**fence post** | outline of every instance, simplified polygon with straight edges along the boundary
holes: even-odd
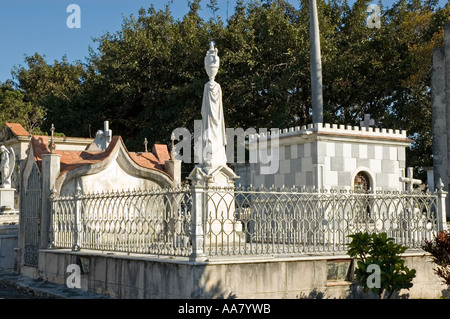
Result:
[[[192,243],[192,252],[190,256],[191,261],[206,261],[206,256],[204,252],[204,219],[206,207],[206,202],[205,183],[201,175],[197,173],[192,178],[192,184],[191,188],[192,198],[192,211],[191,215],[192,223],[191,239]]]
[[[443,191],[444,185],[441,178],[439,181],[437,185],[437,189],[438,201],[437,208],[438,228],[438,232],[445,231],[447,230],[446,211],[446,197],[448,193],[449,192]]]
[[[49,153],[51,154],[42,154],[42,177],[41,181],[42,185],[41,196],[41,208],[40,231],[40,240],[39,247],[42,249],[46,249],[49,244],[49,238],[50,218],[51,210],[49,198],[52,191],[55,187],[56,181],[60,173],[60,159],[61,155],[57,154]]]
[[[53,188],[49,197],[50,220],[49,231],[49,241],[48,248],[52,250],[55,246],[54,229],[55,208],[55,204],[56,194],[57,192],[55,188]]]
[[[81,194],[81,189],[79,185],[78,184],[74,198],[75,202],[74,223],[74,230],[73,228],[74,234],[74,242],[72,247],[72,251],[80,251],[79,234],[79,226],[81,214],[81,198],[80,200]]]

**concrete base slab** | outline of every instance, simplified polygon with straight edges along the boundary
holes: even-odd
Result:
[[[183,257],[162,257],[146,255],[114,253],[101,253],[93,251],[73,252],[69,250],[40,250],[39,278],[64,286],[67,277],[66,268],[72,263],[81,264],[82,259],[85,266],[82,275],[87,291],[121,299],[144,299],[148,298],[167,299],[213,299],[217,298],[260,299],[309,299],[316,298],[361,299],[375,298],[375,296],[364,294],[361,287],[349,277],[351,260],[347,255],[334,256],[330,255],[279,256],[263,257],[211,258],[202,262],[192,262]],[[437,299],[443,297],[448,289],[435,274],[433,270],[434,266],[429,255],[422,251],[405,253],[406,266],[417,270],[417,274],[412,289],[399,292],[398,298],[416,298]]]

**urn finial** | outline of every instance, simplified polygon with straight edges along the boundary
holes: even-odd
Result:
[[[216,47],[215,49],[215,43],[211,40],[209,49],[205,57],[205,69],[210,81],[214,81],[216,75],[218,71],[220,63],[220,59],[218,56],[218,51]]]

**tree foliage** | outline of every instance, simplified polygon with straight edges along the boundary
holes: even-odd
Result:
[[[168,143],[173,129],[183,126],[193,131],[193,120],[199,119],[203,86],[207,79],[202,62],[210,41],[215,41],[222,62],[217,79],[223,89],[224,112],[227,127],[282,128],[309,124],[311,120],[309,33],[308,0],[300,0],[297,7],[284,0],[238,0],[233,14],[225,23],[217,13],[218,1],[189,0],[189,10],[182,19],[174,20],[168,3],[164,10],[157,10],[152,6],[124,19],[121,30],[105,34],[96,40],[99,49],[92,49],[86,63],[68,63],[65,58],[50,65],[38,54],[26,58],[26,66],[16,68],[14,81],[26,101],[46,112],[42,126],[45,131],[53,123],[68,135],[89,136],[89,126],[97,130],[104,120],[109,120],[114,131],[121,135],[130,148],[141,148],[145,136],[152,142]],[[443,25],[450,17],[450,4],[441,9],[435,1],[399,0],[390,8],[382,8],[381,28],[368,28],[366,10],[370,0],[357,0],[351,7],[346,0],[318,0],[318,6],[321,40],[324,94],[324,120],[330,123],[357,125],[365,113],[370,113],[379,127],[407,130],[414,142],[408,155],[408,166],[431,166],[431,105],[430,78],[432,62],[432,49],[443,44]],[[214,15],[206,21],[199,14],[202,5]]]
[[[86,72],[84,66],[79,63],[69,63],[64,56],[61,61],[54,61],[53,65],[48,64],[43,56],[36,53],[32,56],[27,56],[25,60],[27,64],[27,68],[21,67],[16,67],[13,71],[15,79],[17,79],[20,90],[24,96],[24,100],[45,113],[41,127],[43,131],[49,131],[52,123],[59,126],[60,130],[63,130],[69,134],[74,134],[82,136],[86,136],[83,123],[90,112],[95,113],[92,105],[86,108],[81,105],[84,88],[83,81]]]
[[[42,121],[44,113],[42,109],[29,102],[25,101],[23,92],[19,90],[14,89],[13,85],[9,80],[5,83],[0,83],[0,125],[3,125],[8,122],[20,123],[26,129],[31,132],[39,131],[39,126]]]

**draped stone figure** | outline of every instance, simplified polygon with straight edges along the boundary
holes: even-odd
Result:
[[[11,188],[11,179],[15,164],[15,156],[14,152],[10,147],[9,151],[3,144],[0,148],[1,155],[0,156],[0,163],[1,183],[0,188]]]
[[[226,166],[227,159],[226,156],[226,134],[223,110],[221,86],[214,80],[219,68],[220,60],[217,54],[218,51],[211,42],[210,47],[204,59],[205,69],[209,77],[209,82],[205,84],[203,96],[202,109],[202,142],[203,147],[202,162],[207,167],[213,167]]]

